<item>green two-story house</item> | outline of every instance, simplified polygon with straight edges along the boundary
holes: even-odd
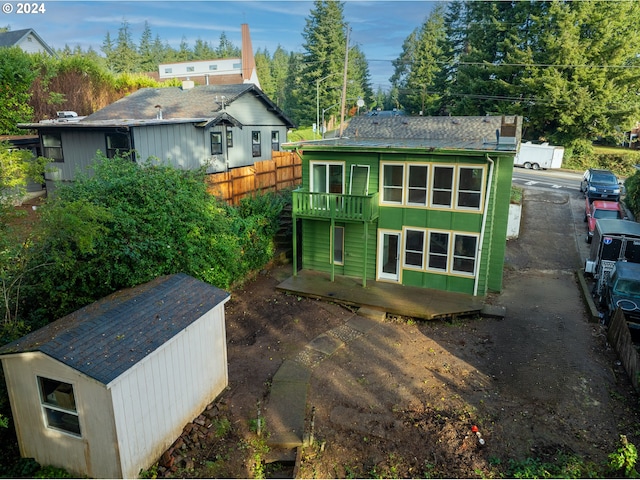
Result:
[[[301,229],[301,236],[294,230],[294,276],[299,268],[327,273],[333,281],[336,275],[360,278],[364,287],[369,280],[484,296],[490,291],[501,291],[513,163],[521,133],[521,117],[488,116],[480,117],[419,117],[374,115],[353,118],[342,137],[283,145],[283,149],[295,150],[302,158],[302,186],[293,193],[294,228]]]

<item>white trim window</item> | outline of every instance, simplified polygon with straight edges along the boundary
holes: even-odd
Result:
[[[430,231],[428,238],[428,246],[427,269],[442,272],[447,272],[449,250],[450,232],[434,231]]]
[[[63,162],[64,158],[61,138],[61,134],[57,132],[52,132],[43,134],[42,135],[43,157],[50,158],[55,162]]]
[[[404,232],[404,246],[403,267],[422,270],[424,267],[425,247],[426,241],[426,231],[423,229],[413,229],[407,228]]]
[[[429,176],[428,172],[429,168],[428,165],[422,164],[408,164],[407,181],[408,188],[407,197],[407,205],[416,206],[427,206],[428,200],[428,180]]]
[[[80,424],[76,404],[74,388],[72,384],[44,377],[37,376],[38,387],[40,394],[40,401],[47,427],[67,433],[77,437],[81,437]]]
[[[310,191],[320,193],[328,193],[343,194],[345,187],[344,162],[310,162]]]
[[[466,275],[475,275],[476,265],[476,260],[478,236],[476,235],[462,234],[454,233],[454,245],[452,259],[451,272]]]
[[[452,206],[454,185],[454,176],[455,166],[435,165],[433,167],[431,201],[431,206],[439,208],[451,208]]]
[[[386,204],[394,204],[399,205],[403,204],[404,194],[404,164],[400,163],[388,163],[386,164],[382,164],[382,173],[381,177],[382,187],[381,203]]]
[[[458,175],[458,186],[456,208],[461,209],[467,209],[477,211],[481,209],[484,184],[484,168],[480,166],[459,166]]]

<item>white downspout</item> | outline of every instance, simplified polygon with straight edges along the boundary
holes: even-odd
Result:
[[[485,203],[480,238],[477,253],[477,263],[473,295],[476,296],[477,294],[479,275],[479,268],[481,261],[486,225],[488,213],[489,200],[491,195],[494,167],[494,161],[486,154],[486,158],[490,165],[488,182],[487,193],[485,197]]]

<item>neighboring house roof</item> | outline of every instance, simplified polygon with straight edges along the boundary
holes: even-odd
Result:
[[[0,47],[6,47],[19,46],[22,48],[21,44],[27,39],[30,34],[35,39],[40,43],[42,48],[51,56],[55,56],[55,53],[42,39],[33,29],[23,29],[14,31],[0,32]]]
[[[252,84],[196,86],[191,88],[172,87],[154,88],[143,88],[111,104],[76,122],[58,123],[19,124],[20,128],[35,128],[66,127],[70,125],[75,127],[118,126],[126,125],[131,126],[150,124],[184,123],[188,122],[199,123],[203,126],[226,122],[238,126],[242,124],[223,109],[244,95],[255,95],[268,109],[278,115],[289,129],[295,125],[259,88]]]
[[[486,116],[452,117],[448,116],[434,117],[396,115],[398,116],[358,116],[351,119],[341,138],[306,143],[305,146],[312,145],[353,147],[370,147],[383,148],[388,147],[455,149],[493,151],[516,151],[521,137],[522,117]]]
[[[185,274],[176,274],[158,278],[145,284],[115,293],[83,308],[0,348],[0,355],[39,351],[84,374],[106,385],[168,341],[213,308],[229,298],[228,293]]]

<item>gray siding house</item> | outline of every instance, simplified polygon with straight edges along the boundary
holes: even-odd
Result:
[[[184,426],[200,414],[228,385],[227,357],[224,306],[229,297],[229,293],[184,274],[177,274],[160,278],[134,288],[117,292],[2,347],[0,353],[21,455],[33,458],[41,464],[62,467],[81,478],[136,478],[141,470],[153,464],[181,433]]]
[[[18,125],[22,129],[37,130],[42,146],[42,155],[53,160],[46,176],[47,188],[50,192],[58,181],[64,182],[73,181],[78,170],[87,170],[93,162],[98,151],[111,158],[118,153],[131,152],[136,161],[143,162],[150,158],[157,162],[170,164],[178,168],[195,169],[205,166],[208,174],[222,172],[272,158],[272,151],[279,151],[282,143],[286,142],[287,131],[295,125],[259,88],[252,84],[194,86],[192,82],[183,82],[183,87],[155,88],[141,89],[86,117],[71,117]]]

